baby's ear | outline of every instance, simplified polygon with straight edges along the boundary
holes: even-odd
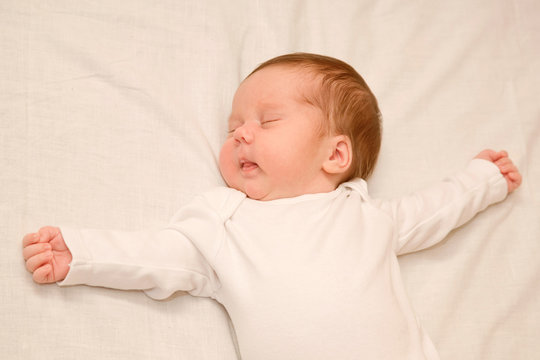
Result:
[[[331,152],[328,158],[324,161],[323,166],[324,171],[330,174],[342,174],[348,171],[351,165],[352,159],[352,148],[350,139],[344,135],[338,135],[331,138]]]

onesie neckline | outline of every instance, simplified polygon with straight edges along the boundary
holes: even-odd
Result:
[[[265,201],[252,199],[246,196],[245,200],[253,203],[269,205],[279,205],[290,204],[323,199],[334,199],[340,194],[348,189],[359,192],[363,198],[367,198],[367,183],[362,178],[357,178],[340,184],[335,190],[329,192],[304,194],[295,197],[274,199]]]

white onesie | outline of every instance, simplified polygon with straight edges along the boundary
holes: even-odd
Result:
[[[433,345],[418,322],[404,290],[396,255],[429,247],[491,204],[505,198],[508,186],[496,166],[484,160],[473,160],[465,170],[438,184],[409,196],[390,201],[370,199],[363,179],[341,184],[335,191],[263,202],[250,199],[240,192],[223,186],[205,193],[180,210],[164,230],[132,233],[61,228],[65,240],[73,255],[70,271],[61,285],[85,284],[123,289],[141,289],[154,298],[163,300],[179,289],[197,296],[213,297],[226,308],[234,325],[242,358],[246,360],[327,359],[438,359]]]

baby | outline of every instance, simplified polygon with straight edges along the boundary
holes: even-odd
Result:
[[[123,289],[142,289],[152,298],[163,299],[178,291],[186,291],[193,295],[214,298],[226,308],[234,325],[243,359],[438,359],[437,352],[419,323],[407,298],[400,276],[397,256],[431,246],[491,204],[502,200],[520,185],[522,176],[504,151],[483,150],[462,171],[444,181],[414,194],[395,200],[380,200],[369,198],[365,181],[374,169],[381,142],[380,115],[375,97],[361,77],[353,68],[339,60],[319,55],[297,53],[277,57],[262,64],[241,83],[234,97],[229,123],[229,134],[221,150],[219,162],[222,175],[228,186],[211,190],[196,198],[176,214],[167,227],[159,231],[137,233],[46,227],[23,237],[23,254],[27,268],[37,283],[59,282],[60,286],[82,284]]]

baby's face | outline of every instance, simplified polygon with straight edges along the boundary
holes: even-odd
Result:
[[[228,186],[243,192],[250,198],[258,200],[270,200],[332,190],[324,188],[322,184],[325,180],[321,165],[329,151],[325,145],[325,137],[320,135],[319,127],[324,118],[321,110],[305,101],[302,95],[311,93],[314,82],[310,77],[298,70],[278,65],[273,65],[258,71],[242,82],[235,95],[229,120],[229,135],[221,150],[219,162],[222,175]]]

